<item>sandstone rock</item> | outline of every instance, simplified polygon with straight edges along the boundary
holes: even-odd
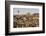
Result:
[[[17,15],[14,17],[14,21],[16,24],[15,23],[16,27],[35,27],[39,26],[39,16],[37,14],[36,16],[32,15]]]

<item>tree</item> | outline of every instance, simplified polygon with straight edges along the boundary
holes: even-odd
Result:
[[[18,9],[18,13],[19,15],[19,11]]]

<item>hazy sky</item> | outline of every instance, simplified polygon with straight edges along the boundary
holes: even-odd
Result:
[[[25,14],[29,12],[30,13],[39,13],[39,9],[31,8],[14,8],[13,11],[13,15],[14,15],[18,14],[18,10],[19,10],[19,14]]]

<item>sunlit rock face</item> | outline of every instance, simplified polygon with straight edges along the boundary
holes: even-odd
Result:
[[[32,14],[27,13],[29,14],[21,15],[16,15],[12,16],[14,17],[14,27],[19,27],[17,28],[22,27],[38,27],[39,25],[39,13],[35,13],[31,15]]]

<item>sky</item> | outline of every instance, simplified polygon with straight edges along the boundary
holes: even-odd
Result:
[[[39,13],[39,9],[37,8],[38,9],[34,8],[14,8],[13,11],[13,15],[14,15],[18,14],[18,10],[19,10],[19,14],[24,14],[28,13],[28,12],[32,14],[35,13]]]

